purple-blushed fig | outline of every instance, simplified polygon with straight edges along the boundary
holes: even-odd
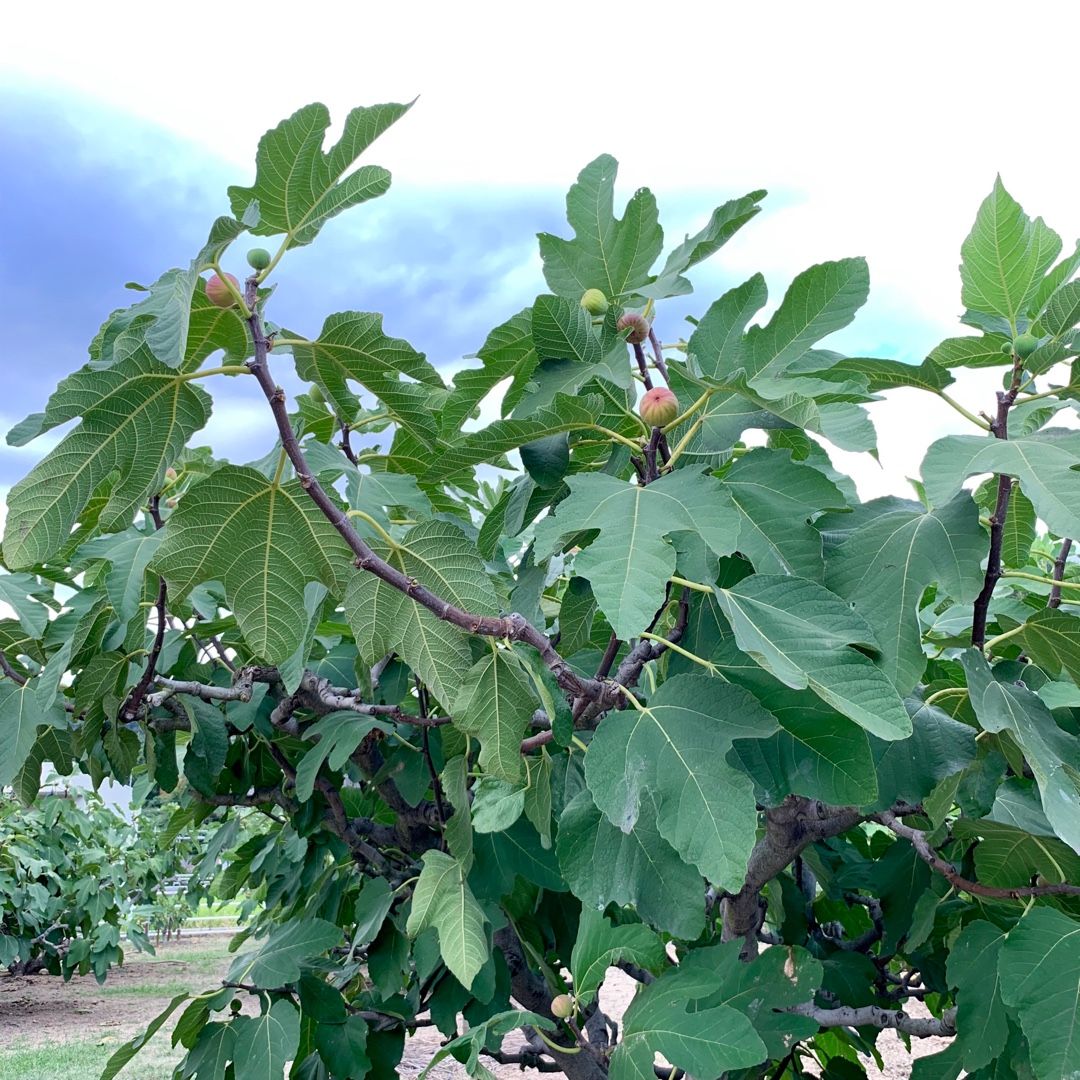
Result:
[[[649,427],[663,427],[670,423],[677,417],[679,410],[679,404],[676,395],[666,387],[656,387],[646,392],[641,401],[639,408],[640,416]]]
[[[215,274],[209,278],[206,284],[206,294],[211,303],[220,308],[229,308],[235,306],[236,301],[233,293],[222,278]],[[224,275],[238,291],[240,287],[238,279],[230,274]]]
[[[648,338],[650,327],[649,321],[640,313],[628,312],[620,317],[617,323],[617,329],[621,332],[630,331],[625,338],[630,344],[640,344]]]

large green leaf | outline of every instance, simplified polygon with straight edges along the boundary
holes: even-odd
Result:
[[[572,241],[545,233],[539,234],[540,251],[544,264],[544,278],[554,293],[577,301],[587,288],[598,288],[611,300],[627,297],[650,282],[649,271],[661,253],[663,240],[654,197],[647,189],[641,188],[630,198],[622,220],[614,218],[614,185],[619,165],[614,158],[605,154],[597,158],[582,170],[567,196],[567,219],[576,234]]]
[[[390,185],[390,173],[380,166],[364,166],[349,172],[350,168],[368,146],[407,111],[410,105],[386,104],[356,108],[348,113],[341,138],[327,153],[322,149],[331,118],[325,105],[315,103],[302,108],[261,137],[256,160],[256,181],[250,188],[231,186],[228,193],[234,215],[240,219],[254,201],[259,207],[259,220],[250,230],[260,237],[284,233],[290,247],[311,243],[327,219],[352,206],[385,193]]]
[[[693,236],[688,236],[680,245],[670,252],[659,275],[653,283],[638,290],[642,296],[657,299],[686,294],[692,291],[691,283],[681,276],[688,269],[714,254],[740,229],[760,211],[759,203],[768,193],[763,190],[758,190],[736,199],[730,200],[714,210],[707,224]]]
[[[584,905],[581,913],[570,965],[573,976],[574,995],[580,1007],[589,1005],[605,978],[607,968],[621,961],[627,961],[647,970],[659,971],[667,960],[662,940],[650,929],[640,924],[612,925],[602,912]]]
[[[623,1018],[622,1037],[611,1059],[611,1080],[640,1080],[653,1074],[652,1067],[657,1052],[691,1075],[715,1077],[725,1072],[758,1064],[769,1056],[766,1047],[745,1014],[727,1004],[698,1003],[700,999],[719,989],[717,976],[692,965],[684,971],[681,965],[672,972],[655,981],[636,997]]]
[[[295,788],[297,797],[305,802],[311,798],[318,773],[324,763],[328,764],[330,769],[337,771],[341,770],[360,743],[370,732],[377,729],[386,732],[392,730],[391,726],[371,717],[365,717],[351,711],[333,712],[321,718],[304,732],[304,740],[314,740],[315,744],[300,761],[296,769]]]
[[[973,1071],[993,1061],[1003,1052],[1008,1036],[1008,1021],[999,986],[998,960],[1006,935],[991,923],[980,920],[967,924],[948,956],[947,966],[949,983],[958,988],[957,1007],[957,1041],[962,1048],[964,1069]]]
[[[466,882],[463,868],[457,861],[443,852],[433,850],[424,853],[421,874],[414,888],[412,904],[406,929],[411,937],[432,926],[438,935],[442,958],[450,972],[468,989],[488,958],[487,940],[484,930],[484,914]]]
[[[305,917],[282,924],[273,930],[264,944],[253,953],[239,956],[230,967],[229,980],[243,982],[274,989],[296,981],[301,975],[301,962],[326,952],[342,940],[342,930],[324,919]]]
[[[232,1021],[236,1034],[233,1052],[233,1064],[236,1080],[281,1080],[288,1061],[295,1056],[300,1036],[300,1015],[289,1000],[279,999],[272,1004],[267,1011],[257,1017],[240,1017]]]
[[[627,640],[645,629],[664,600],[666,583],[676,568],[675,550],[665,538],[672,532],[687,530],[697,531],[716,555],[728,555],[736,548],[739,519],[732,507],[730,495],[718,480],[687,469],[673,472],[644,487],[630,484],[606,474],[579,475],[568,479],[571,495],[559,505],[554,515],[543,520],[536,528],[536,559],[546,558],[555,552],[560,539],[578,531],[599,529],[599,536],[575,560],[576,572],[590,581],[598,605],[619,637]]]
[[[430,447],[438,437],[438,426],[430,402],[432,389],[442,391],[444,386],[441,377],[425,358],[403,339],[389,337],[383,332],[381,314],[347,311],[328,316],[317,339],[308,343],[291,345],[298,375],[321,386],[340,417],[352,417],[357,408],[357,400],[348,387],[349,380],[361,385],[381,401],[407,429]],[[402,381],[402,374],[415,381]]]
[[[754,575],[731,587],[715,589],[720,607],[730,623],[739,648],[792,689],[811,689],[822,699],[868,731],[884,739],[902,739],[911,734],[911,722],[901,700],[887,675],[864,653],[852,645],[877,652],[879,646],[867,622],[842,599],[816,583],[801,578]]]
[[[43,726],[62,726],[66,720],[63,710],[52,702],[43,707],[37,680],[31,680],[23,686],[5,678],[0,684],[0,786],[10,784],[33,749],[39,728]]]
[[[165,470],[175,461],[188,439],[210,419],[210,398],[175,370],[156,361],[144,344],[123,361],[103,372],[84,368],[65,379],[50,399],[40,430],[46,430],[80,415],[83,420],[10,491],[3,552],[8,567],[18,570],[45,561],[65,543],[76,520],[100,485],[114,473],[118,475],[99,518],[99,529],[108,533],[126,527],[143,498],[163,485]]]
[[[121,1071],[137,1054],[164,1024],[180,1004],[187,1000],[190,995],[185,992],[173,997],[163,1011],[153,1018],[144,1030],[123,1045],[110,1056],[98,1080],[113,1080]]]
[[[473,663],[467,636],[395,588],[368,573],[359,573],[350,581],[343,604],[363,659],[372,664],[395,650],[446,707],[450,708],[462,679]],[[463,609],[483,615],[498,615],[500,605],[487,570],[475,548],[453,523],[434,520],[410,529],[392,551],[384,544],[373,544],[378,553],[407,575]]]
[[[537,705],[526,676],[513,656],[508,651],[493,649],[465,673],[452,705],[455,726],[466,734],[476,737],[480,743],[479,765],[484,771],[513,784],[521,779],[523,770],[520,745]]]
[[[1080,924],[1058,911],[1038,906],[1027,913],[1010,933],[1001,950],[999,964],[1002,997],[1006,1005],[1017,1010],[1030,1048],[1032,1065],[1039,1080],[1066,1080],[1080,1073]]]
[[[32,638],[42,638],[49,621],[49,608],[42,602],[52,599],[53,592],[51,587],[43,584],[32,575],[23,573],[13,574],[0,572],[0,602],[7,604],[12,608],[23,630]]]
[[[974,436],[946,436],[931,445],[923,462],[922,474],[927,496],[933,506],[942,507],[956,495],[967,477],[983,473],[1006,474],[1017,478],[1039,516],[1051,531],[1064,536],[1080,536],[1080,434],[1053,429],[1028,437],[1004,440]]]
[[[735,738],[762,738],[775,732],[778,723],[747,690],[707,676],[679,675],[664,683],[645,707],[610,714],[596,731],[586,756],[586,778],[595,803],[623,833],[635,829],[647,792],[652,794],[646,813],[655,805],[659,832],[685,860],[696,866],[712,883],[730,892],[739,891],[756,837],[757,819],[753,787],[748,777],[727,765],[726,754]]]
[[[894,500],[876,500],[860,508],[861,524],[828,550],[826,562],[826,584],[868,622],[882,651],[881,666],[901,695],[911,692],[924,674],[926,660],[922,648],[918,609],[925,589],[936,582],[957,604],[969,605],[982,588],[983,574],[980,565],[985,556],[987,542],[975,502],[965,492],[940,508],[928,512],[918,503],[899,504]]]
[[[504,454],[537,440],[561,433],[591,429],[596,426],[603,403],[598,396],[590,394],[578,397],[557,393],[549,405],[524,417],[499,420],[478,431],[467,434],[463,439],[442,449],[423,478],[426,483],[438,483],[475,464],[496,460]]]
[[[1027,564],[1032,544],[1036,535],[1036,515],[1034,506],[1023,492],[1019,484],[1014,482],[1002,535],[1001,561],[1005,568],[1021,568]]]
[[[1033,661],[1052,677],[1060,677],[1063,673],[1080,686],[1080,619],[1055,608],[1043,608],[1026,620],[1017,640]]]
[[[762,274],[755,274],[743,284],[729,290],[711,305],[694,329],[687,344],[687,353],[706,377],[719,381],[736,372],[745,370],[748,362],[745,332],[750,321],[767,301],[767,286]]]
[[[819,264],[808,269],[795,278],[769,322],[764,327],[752,326],[746,335],[743,367],[752,386],[758,380],[779,378],[820,340],[850,324],[856,312],[866,301],[869,289],[869,273],[865,259],[860,257]]]
[[[846,500],[834,484],[814,468],[792,461],[789,451],[761,448],[737,460],[722,478],[741,516],[738,547],[753,563],[759,573],[788,574],[819,580],[823,572],[821,535],[809,522],[822,510],[846,508]]]
[[[656,811],[649,797],[644,798],[635,827],[627,834],[611,824],[594,803],[588,790],[582,790],[568,803],[560,818],[556,849],[560,866],[571,891],[587,906],[602,909],[608,904],[633,905],[640,917],[654,927],[693,941],[705,926],[704,882],[695,869],[687,864],[661,836],[656,826]]]
[[[246,641],[256,656],[271,663],[285,662],[304,641],[307,621],[303,616],[305,584],[316,580],[331,588],[335,583],[335,566],[348,558],[347,547],[298,482],[276,483],[250,467],[225,466],[192,487],[166,525],[165,538],[150,566],[166,578],[172,598],[182,600],[198,583],[220,581]]]
[[[1006,190],[998,176],[991,193],[982,203],[971,231],[961,247],[962,302],[968,308],[978,312],[1001,316],[1016,330],[1018,318],[1026,312],[1029,301],[1061,250],[1061,240],[1040,218],[1033,222]]]
[[[1059,837],[1080,853],[1080,745],[1074,737],[1059,727],[1050,711],[1038,696],[1019,683],[997,681],[981,653],[968,649],[961,658],[967,675],[970,700],[981,725],[987,732],[1007,731],[1019,746],[1039,787],[1044,811]]]

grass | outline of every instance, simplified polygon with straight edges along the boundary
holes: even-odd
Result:
[[[45,1042],[16,1036],[0,1048],[0,1079],[5,1080],[96,1080],[113,1052],[145,1028],[147,1022],[177,994],[189,991],[195,993],[216,986],[228,965],[227,936],[168,948],[155,957],[128,949],[122,977],[98,985],[92,976],[73,980],[65,994],[73,987],[79,998],[108,999],[107,1013],[113,1017],[126,1014],[125,1003],[129,1003],[133,1023],[120,1025],[91,1010],[80,1016],[71,1015],[70,1025]],[[118,1080],[166,1080],[185,1051],[170,1045],[170,1034],[178,1012],[122,1071]]]
[[[35,1045],[15,1045],[0,1049],[0,1075],[7,1080],[94,1080],[121,1043],[114,1035],[107,1038],[92,1038],[66,1042]],[[125,1068],[121,1074],[123,1080],[159,1080],[171,1076],[173,1069],[182,1056],[184,1047],[171,1048],[168,1035],[160,1032]]]

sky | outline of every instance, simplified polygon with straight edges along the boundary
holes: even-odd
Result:
[[[603,151],[620,159],[619,191],[625,199],[641,184],[656,191],[669,245],[703,224],[714,205],[757,188],[769,189],[764,212],[694,276],[696,295],[665,303],[657,315],[664,339],[677,338],[717,295],[760,269],[776,302],[794,274],[817,261],[861,254],[871,263],[871,298],[852,326],[826,344],[845,352],[919,362],[940,339],[959,332],[959,246],[997,173],[1030,213],[1043,215],[1070,246],[1080,232],[1075,150],[1069,123],[1076,88],[1070,48],[1080,29],[1080,7],[1064,3],[835,3],[683,4],[397,4],[393,5],[188,3],[184,8],[122,2],[92,5],[62,1],[7,11],[0,76],[0,310],[6,337],[0,431],[42,406],[56,381],[85,362],[87,345],[109,310],[132,303],[125,281],[151,282],[167,267],[186,265],[227,203],[226,185],[251,183],[258,136],[304,103],[323,100],[338,124],[352,105],[418,98],[416,106],[364,156],[395,175],[390,194],[329,222],[316,244],[291,254],[276,277],[275,320],[314,337],[326,313],[347,309],[384,311],[386,332],[406,338],[449,375],[481,345],[487,332],[545,290],[534,235],[541,230],[566,235],[564,193],[582,166]],[[930,441],[965,424],[945,406],[913,391],[896,391],[871,409],[879,430],[882,464],[836,452],[833,458],[856,477],[863,496],[904,493]],[[263,402],[234,387],[218,397],[206,441],[237,462],[260,457],[274,441]],[[53,435],[19,450],[0,445],[0,496],[56,441]],[[971,374],[951,391],[976,412],[992,403],[993,377]],[[242,273],[243,242],[228,269]]]

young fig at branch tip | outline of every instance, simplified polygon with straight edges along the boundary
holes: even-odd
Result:
[[[1011,347],[1014,354],[1022,359],[1028,357],[1039,347],[1040,339],[1028,331],[1018,335],[1013,341]]]
[[[676,395],[666,387],[655,387],[645,393],[640,403],[639,412],[643,421],[650,427],[663,427],[670,423],[679,415],[679,404]]]
[[[617,323],[617,329],[621,332],[629,331],[626,340],[631,344],[641,344],[648,338],[650,323],[641,313],[627,312],[620,317]]]
[[[598,288],[589,288],[583,294],[580,301],[581,307],[591,315],[604,315],[609,309],[610,305],[606,295]]]
[[[574,1012],[574,1005],[572,997],[567,994],[560,994],[553,998],[551,1005],[551,1009],[552,1015],[559,1019],[566,1019],[572,1016]]]
[[[223,279],[214,273],[208,280],[206,284],[206,294],[209,300],[217,307],[226,309],[235,306],[236,301],[234,294]],[[240,284],[237,278],[231,274],[224,275],[230,281],[235,289],[240,290]]]
[[[272,258],[270,253],[266,248],[257,247],[249,250],[246,257],[250,267],[257,271],[262,270],[268,267]]]

